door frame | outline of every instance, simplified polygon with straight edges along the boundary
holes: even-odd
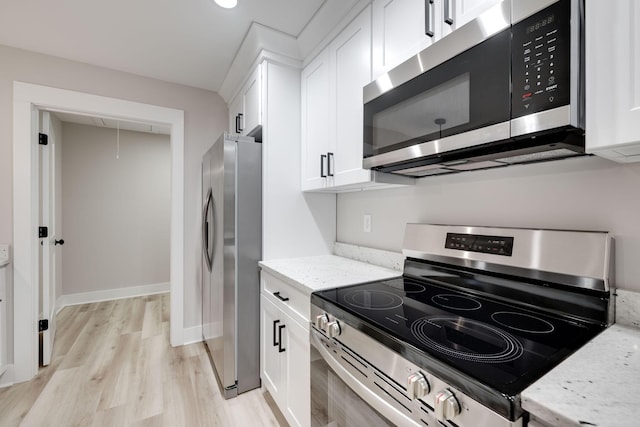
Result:
[[[184,265],[184,111],[170,108],[15,81],[13,89],[13,258],[14,340],[13,344],[14,382],[28,381],[38,373],[38,348],[39,262],[37,229],[39,198],[37,182],[39,153],[37,147],[38,130],[34,127],[38,122],[38,110],[58,111],[90,116],[158,124],[170,126],[171,164],[170,289],[170,341],[172,346],[184,345],[183,311],[184,291],[183,287]]]

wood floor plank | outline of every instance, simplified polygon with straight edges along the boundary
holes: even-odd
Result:
[[[41,369],[34,380],[0,390],[0,427],[35,426],[79,426],[112,427],[182,426],[191,427],[272,426],[287,425],[278,423],[259,389],[243,394],[237,398],[226,400],[222,397],[214,372],[203,344],[199,343],[172,348],[169,342],[169,294],[156,295],[66,307],[57,316],[58,328],[51,365]]]

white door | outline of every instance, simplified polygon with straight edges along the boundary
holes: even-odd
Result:
[[[50,112],[43,112],[42,131],[48,138],[48,145],[41,145],[41,204],[42,208],[41,225],[47,227],[48,237],[41,239],[42,247],[42,289],[41,298],[42,306],[41,319],[48,320],[48,329],[43,331],[42,350],[44,367],[50,363],[56,329],[55,316],[56,284],[57,269],[56,254],[58,250],[56,245],[65,243],[61,240],[56,240],[57,222],[57,194],[56,163],[56,136]]]

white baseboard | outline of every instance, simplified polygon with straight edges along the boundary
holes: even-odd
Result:
[[[56,314],[63,308],[67,306],[105,301],[126,298],[162,293],[170,291],[170,282],[154,284],[130,287],[97,291],[62,295],[56,300]]]
[[[184,345],[193,344],[193,343],[202,342],[203,338],[202,337],[202,326],[192,326],[194,327],[184,328],[183,337]]]

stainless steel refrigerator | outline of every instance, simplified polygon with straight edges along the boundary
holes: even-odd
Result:
[[[229,398],[260,386],[259,357],[259,299],[260,291],[258,262],[261,258],[262,212],[262,146],[250,137],[231,135],[224,133],[204,156],[202,168],[203,182],[203,194],[202,245],[203,249],[202,302],[203,338],[209,352],[224,397]]]

